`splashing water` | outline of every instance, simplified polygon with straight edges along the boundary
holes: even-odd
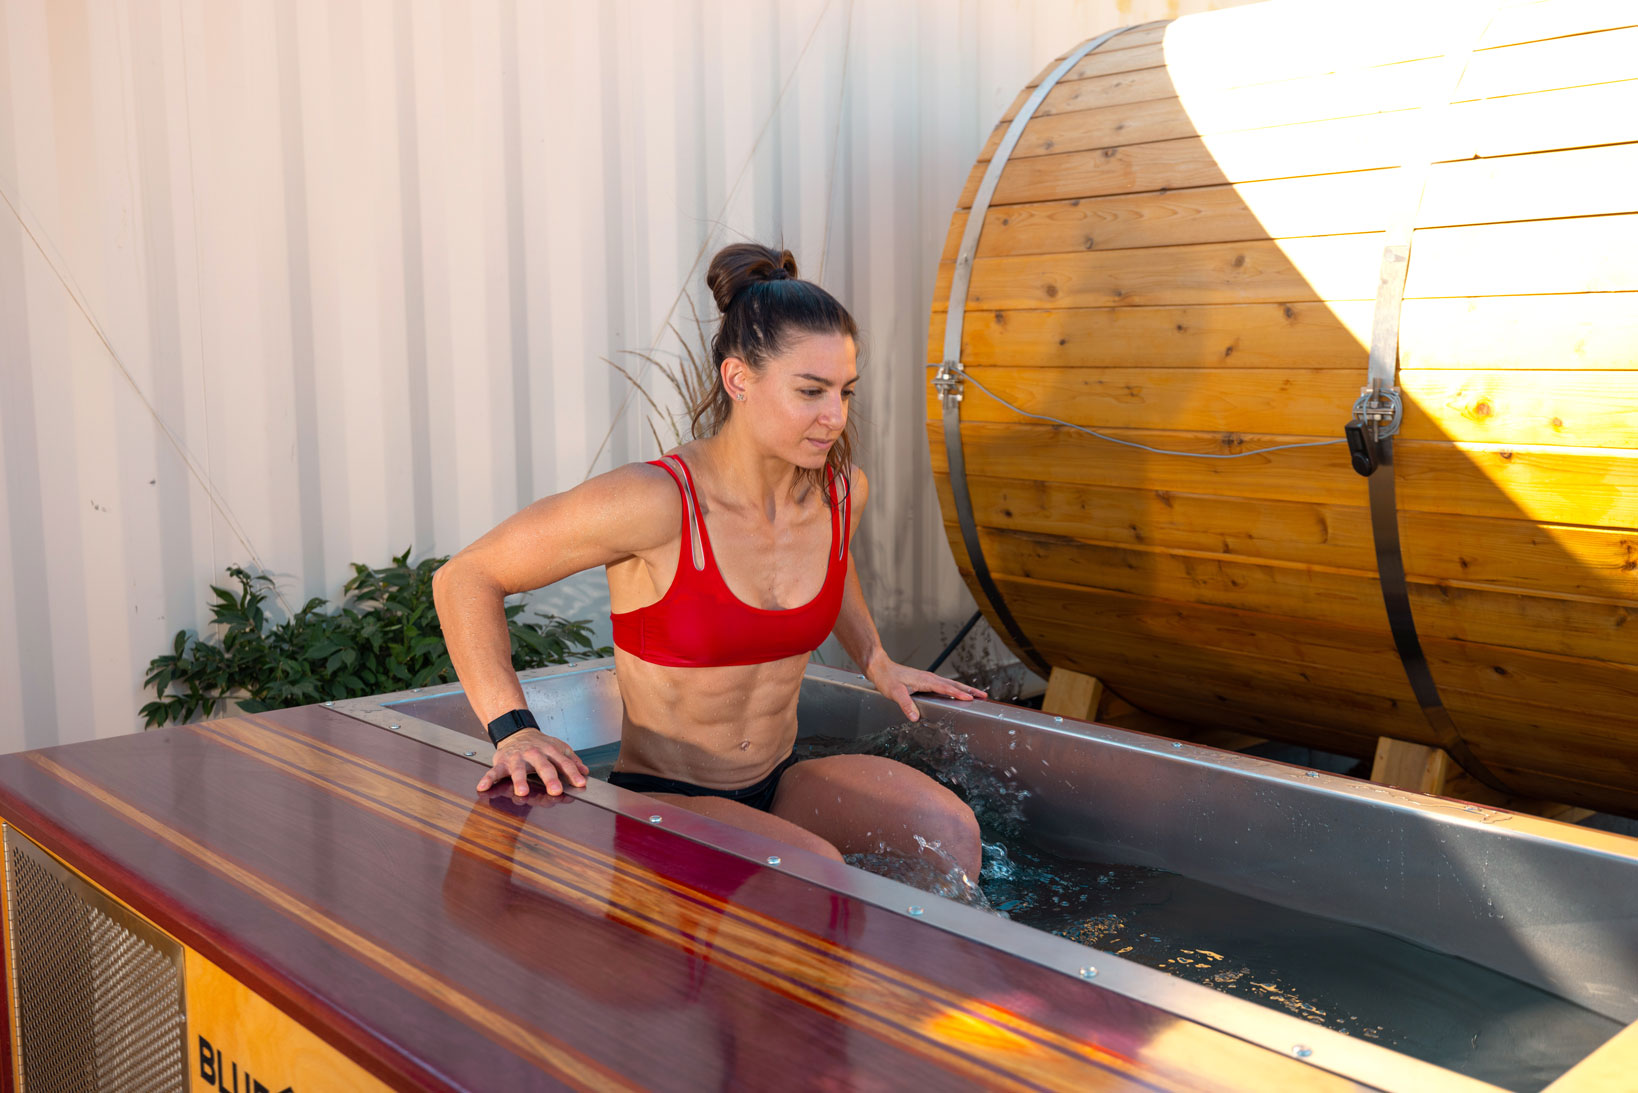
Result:
[[[849,863],[1106,952],[1513,1090],[1538,1091],[1621,1028],[1618,1023],[1499,973],[1372,931],[1252,899],[1166,871],[1144,867],[1062,859],[1035,847],[1027,836],[1024,807],[1031,793],[1019,784],[1015,765],[996,766],[973,757],[965,735],[938,719],[925,719],[852,740],[808,736],[798,740],[797,755],[872,754],[893,758],[933,777],[967,802],[980,822],[983,865],[976,886],[937,845],[918,838],[919,858],[878,852],[847,856]],[[1006,763],[1024,762],[1015,736],[1008,743]]]

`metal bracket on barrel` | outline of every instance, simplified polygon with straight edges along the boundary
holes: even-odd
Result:
[[[960,361],[943,361],[932,382],[939,395],[943,408],[947,411],[953,411],[962,400],[963,367]]]
[[[1362,476],[1369,477],[1382,463],[1380,442],[1398,433],[1402,421],[1403,405],[1398,386],[1383,387],[1380,379],[1373,377],[1352,406],[1352,418],[1344,427],[1353,469]]]

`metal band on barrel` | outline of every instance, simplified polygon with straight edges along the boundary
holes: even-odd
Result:
[[[968,558],[979,588],[1024,661],[1044,677],[1051,669],[1011,614],[989,570],[981,548],[968,485],[960,429],[961,375],[964,369],[960,360],[966,304],[973,262],[989,204],[1009,158],[1037,108],[1055,85],[1089,53],[1133,26],[1107,32],[1081,45],[1046,76],[1018,111],[991,160],[976,193],[961,242],[948,296],[943,365],[934,381],[942,397],[943,430],[951,488]]]
[[[1370,514],[1380,586],[1390,630],[1410,687],[1438,743],[1465,770],[1487,786],[1508,794],[1510,790],[1469,748],[1444,705],[1417,633],[1410,602],[1401,543],[1395,485],[1392,434],[1377,439],[1378,466],[1367,478]],[[1465,49],[1447,54],[1447,66],[1455,72],[1452,81],[1435,81],[1436,86],[1449,88],[1451,93],[1427,107],[1419,132],[1426,145],[1405,160],[1407,192],[1401,206],[1403,218],[1387,227],[1372,329],[1366,395],[1390,393],[1398,400],[1397,378],[1400,322],[1411,249],[1411,239],[1442,118],[1479,35],[1470,34]]]

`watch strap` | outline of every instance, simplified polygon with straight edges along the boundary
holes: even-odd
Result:
[[[538,730],[539,726],[532,712],[527,709],[514,709],[490,721],[487,726],[487,734],[492,743],[498,747],[503,740],[512,735],[525,729],[533,728]]]

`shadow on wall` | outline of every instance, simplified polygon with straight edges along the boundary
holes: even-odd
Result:
[[[1136,29],[1087,54],[1046,96],[1001,174],[974,261],[960,356],[972,378],[1015,406],[1156,448],[1214,456],[1338,438],[1364,379],[1385,227],[1416,210],[1400,340],[1405,419],[1395,450],[1401,533],[1416,624],[1444,700],[1471,749],[1520,793],[1632,814],[1638,761],[1638,647],[1626,626],[1638,612],[1638,377],[1631,358],[1638,339],[1638,219],[1629,180],[1638,165],[1638,82],[1629,78],[1638,29],[1554,21],[1555,4],[1506,10],[1487,23],[1338,24],[1343,15],[1257,5]],[[1365,492],[1340,443],[1218,460],[1156,454],[1099,440],[1012,411],[969,383],[961,408],[968,483],[986,559],[1008,608],[1049,663],[1094,674],[1142,710],[1368,756],[1380,734],[1434,743],[1388,635]],[[969,178],[942,259],[929,360],[940,361],[951,274],[968,213],[1005,119]],[[928,389],[935,474],[957,563],[970,573],[952,503],[938,401]],[[1431,160],[1421,198],[1407,178]]]

